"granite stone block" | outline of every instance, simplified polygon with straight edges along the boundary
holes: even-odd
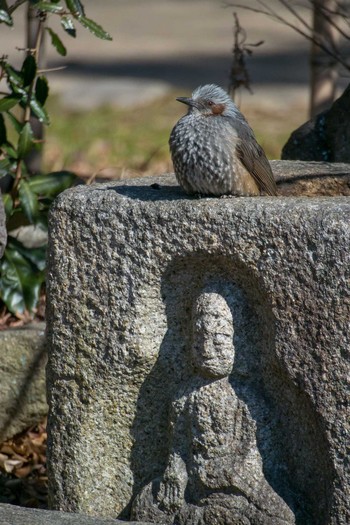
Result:
[[[299,525],[345,525],[350,522],[349,472],[347,462],[349,451],[349,290],[350,200],[346,197],[316,197],[188,198],[170,176],[77,187],[61,194],[51,209],[48,266],[48,331],[49,357],[47,376],[49,407],[48,461],[51,505],[56,509],[102,516],[142,519],[162,523],[243,524],[295,523]],[[221,352],[230,336],[234,363],[224,377],[199,373],[192,349],[213,344]],[[199,315],[196,301],[209,290],[218,300],[217,324],[210,319],[211,305]],[[275,166],[283,173],[283,162]],[[263,503],[259,491],[267,498]]]

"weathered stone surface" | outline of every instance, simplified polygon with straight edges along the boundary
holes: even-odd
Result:
[[[350,164],[344,163],[313,162],[297,161],[279,161],[275,160],[270,162],[277,184],[278,190],[278,194],[282,196],[308,196],[312,197],[319,196],[350,196]]]
[[[64,512],[50,511],[34,509],[24,508],[0,503],[0,525],[121,525],[125,522],[113,519],[102,519],[89,517],[81,514],[73,514]],[[147,523],[142,524],[147,525]]]
[[[329,110],[323,112],[307,122],[294,131],[283,148],[281,155],[282,159],[313,161],[344,162],[350,163],[350,84],[341,96],[333,104]]]
[[[45,327],[44,323],[33,323],[24,328],[10,329],[0,332],[0,346],[1,350],[0,371],[1,383],[0,406],[0,441],[12,436],[39,421],[47,414],[48,408],[46,400],[46,394],[45,381],[46,349],[44,331]]]
[[[156,498],[158,481],[164,481],[171,459],[174,425],[186,413],[187,428],[192,428],[180,450],[217,440],[225,447],[232,428],[236,436],[224,453],[227,469],[222,469],[222,479],[217,473],[221,466],[200,469],[205,484],[194,483],[196,469],[185,461],[188,486],[182,498],[181,523],[193,525],[199,516],[205,525],[232,523],[232,502],[241,497],[244,513],[234,508],[236,523],[271,524],[265,517],[251,514],[259,485],[280,508],[290,508],[283,522],[301,525],[344,525],[350,521],[349,476],[346,464],[349,429],[349,287],[350,201],[347,197],[319,198],[267,198],[195,199],[186,197],[171,176],[76,188],[63,193],[55,202],[50,221],[48,335],[50,348],[48,369],[49,415],[49,464],[51,501],[54,508],[104,516],[130,516],[131,500],[136,497],[133,512],[137,514],[138,499],[148,496],[152,481],[156,506],[164,518],[164,507]],[[208,286],[228,300],[233,321],[235,358],[231,376],[211,385],[214,390],[204,398],[190,359],[193,340],[193,309],[196,298]],[[215,444],[203,447],[215,463],[220,451]],[[188,400],[188,412],[182,412],[181,392]],[[195,416],[206,406],[211,412],[205,418]],[[228,419],[214,419],[227,406]],[[232,471],[242,476],[240,483],[232,483]],[[244,500],[250,489],[254,492],[250,503]],[[254,459],[254,469],[248,469],[249,457]],[[219,404],[220,391],[228,402]],[[193,441],[197,425],[199,441]]]
[[[7,240],[6,224],[6,220],[4,207],[3,202],[1,196],[1,190],[0,192],[0,258],[1,258],[5,249],[6,244]]]

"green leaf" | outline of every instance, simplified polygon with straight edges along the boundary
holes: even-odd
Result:
[[[11,96],[6,96],[0,100],[0,112],[6,111],[10,109],[16,105],[19,101],[19,97]]]
[[[19,197],[21,206],[24,213],[30,222],[31,224],[35,223],[36,217],[37,219],[39,209],[37,196],[34,194],[29,185],[28,182],[23,179],[21,179],[19,187]]]
[[[48,96],[49,92],[49,88],[47,79],[45,76],[41,76],[37,78],[35,89],[35,97],[42,106],[44,105]]]
[[[63,16],[60,21],[63,28],[69,35],[75,38],[76,36],[76,31],[72,18],[68,16]]]
[[[9,13],[4,9],[0,9],[0,23],[3,22],[9,26],[13,26],[13,20]]]
[[[26,310],[33,312],[38,302],[40,290],[42,284],[44,280],[44,272],[40,271],[35,271],[31,262],[24,256],[9,242],[1,263],[0,296],[3,301],[11,312],[15,314],[22,313]]]
[[[7,230],[10,231],[14,230],[22,226],[27,226],[31,224],[26,216],[20,207],[15,207],[12,214],[8,219],[7,226]]]
[[[11,84],[11,88],[12,90],[14,95],[18,95],[21,99],[21,102],[25,101],[26,102],[28,97],[28,93],[25,89],[20,86],[16,84]]]
[[[41,271],[44,271],[46,267],[46,253],[47,245],[46,245],[36,248],[31,248],[27,253],[27,257],[32,263],[34,265]],[[43,282],[44,278],[40,281]]]
[[[0,146],[5,143],[7,142],[7,133],[4,118],[2,114],[0,114]]]
[[[52,200],[51,200],[49,205],[47,206],[42,205],[42,202],[39,201],[39,208],[41,213],[38,216],[36,223],[36,225],[42,229],[43,231],[48,232],[48,213],[47,213],[51,204],[52,204]]]
[[[33,96],[30,102],[30,107],[32,111],[39,120],[41,122],[48,125],[50,122],[48,115],[46,111],[42,106],[38,100],[36,100]]]
[[[2,198],[6,215],[6,217],[10,217],[12,215],[13,207],[13,200],[10,194],[8,193],[4,193],[6,194],[2,194]]]
[[[0,297],[7,307],[9,311],[15,314],[18,313],[23,313],[26,309],[23,292],[23,288],[20,276],[22,272],[16,267],[16,263],[12,260],[13,256],[10,250],[5,250],[4,256],[0,263],[1,274],[0,285]]]
[[[81,15],[78,19],[79,22],[92,33],[99,38],[106,40],[112,40],[112,39],[111,35],[104,30],[101,26],[92,20],[87,18]]]
[[[62,171],[60,172],[54,172],[44,175],[36,175],[29,178],[28,183],[31,189],[35,194],[40,195],[47,197],[54,197],[66,189],[72,186],[79,178],[73,173],[68,171]]]
[[[6,152],[5,144],[1,146],[0,150],[2,154],[4,157],[0,162],[0,180],[1,178],[9,176],[13,178],[15,177],[14,172],[14,171],[16,167],[16,162],[14,158],[10,158],[11,156],[6,154]],[[5,191],[5,189],[2,190]]]
[[[17,149],[19,158],[24,158],[27,153],[32,149],[33,145],[33,132],[31,127],[30,122],[26,122],[23,127],[21,132],[20,132]]]
[[[16,86],[22,86],[23,84],[23,78],[20,71],[17,70],[4,61],[2,61],[1,64],[3,68],[6,72],[9,83],[10,82],[11,86],[15,85]]]
[[[37,248],[27,248],[19,241],[16,238],[10,237],[8,244],[11,248],[14,248],[27,259],[31,262],[35,270],[41,271],[45,270],[46,264],[46,257],[47,243]],[[43,230],[47,232],[47,227]],[[42,230],[41,226],[38,227]]]
[[[23,78],[23,87],[29,86],[33,81],[36,75],[37,67],[36,61],[34,57],[32,55],[28,55],[25,59],[22,66],[21,73],[21,74]]]
[[[39,2],[35,4],[35,8],[39,10],[39,11],[48,12],[56,14],[61,14],[64,10],[62,6],[56,5],[49,2],[39,1],[41,2]]]
[[[7,142],[1,145],[1,150],[6,153],[7,156],[12,159],[17,159],[18,157],[18,152],[10,142]]]
[[[10,159],[4,158],[0,160],[0,170],[7,170],[9,169],[11,164],[9,160]]]
[[[66,4],[69,11],[76,17],[84,16],[85,15],[84,8],[80,0],[66,0]]]
[[[15,130],[18,134],[21,132],[23,125],[22,123],[18,121],[16,117],[14,117],[14,115],[8,111],[7,114],[7,115],[13,126]]]
[[[46,29],[49,33],[51,37],[51,42],[52,44],[56,49],[59,54],[66,57],[67,51],[65,47],[60,39],[56,33],[50,28],[46,28]]]

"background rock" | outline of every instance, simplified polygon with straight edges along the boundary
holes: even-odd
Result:
[[[54,508],[104,516],[129,516],[131,498],[165,471],[169,448],[169,407],[180,386],[192,372],[187,352],[191,344],[189,326],[193,297],[209,281],[234,283],[243,298],[238,342],[239,367],[231,379],[237,394],[246,402],[256,426],[258,445],[267,481],[293,510],[298,525],[343,525],[350,521],[349,480],[346,468],[346,443],[349,432],[349,391],[346,378],[349,372],[349,302],[345,300],[349,290],[350,199],[346,198],[269,198],[195,199],[185,196],[172,176],[76,188],[61,194],[53,207],[50,220],[48,302],[48,336],[50,351],[48,367],[49,422],[48,459],[51,501]]]
[[[350,163],[350,84],[341,96],[333,103],[330,109],[322,113],[305,123],[292,133],[289,139],[282,150],[281,158],[285,160],[324,161]]]
[[[41,420],[47,413],[45,378],[46,350],[44,333],[45,325],[41,323],[33,323],[26,328],[10,329],[0,332],[0,346],[1,350],[0,371],[1,383],[0,406],[0,440],[2,441],[25,429]]]

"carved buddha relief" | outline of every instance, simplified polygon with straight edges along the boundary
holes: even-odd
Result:
[[[194,301],[192,311],[192,342],[190,350],[194,374],[180,388],[171,406],[169,426],[169,451],[166,468],[162,476],[154,480],[143,488],[133,502],[132,519],[178,525],[278,525],[295,523],[294,515],[288,506],[267,481],[263,472],[263,462],[257,446],[255,422],[250,415],[248,407],[237,395],[229,379],[235,363],[234,324],[232,312],[225,296],[205,288]]]

